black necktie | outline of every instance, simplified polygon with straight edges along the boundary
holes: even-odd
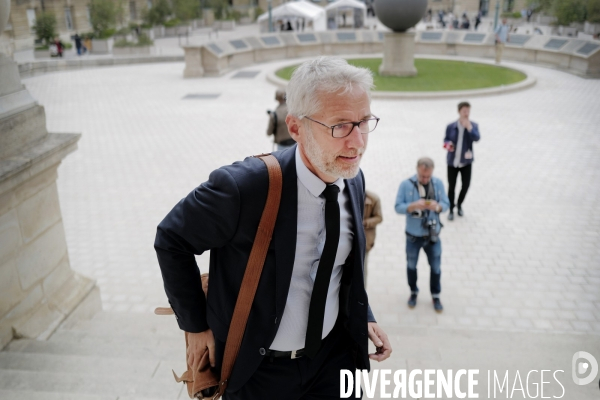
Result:
[[[331,184],[327,186],[323,193],[326,200],[325,207],[325,218],[326,238],[325,243],[319,264],[313,288],[309,309],[308,323],[305,344],[305,355],[310,358],[314,358],[318,351],[321,344],[325,308],[331,275],[335,261],[339,241],[340,231],[340,211],[338,201],[339,186]]]

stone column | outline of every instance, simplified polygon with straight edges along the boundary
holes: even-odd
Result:
[[[44,108],[37,103],[21,83],[17,64],[4,54],[0,53],[0,349],[14,338],[29,338],[46,339],[95,287],[95,282],[72,271],[70,267],[56,184],[58,166],[65,156],[76,149],[80,134],[47,133]],[[0,29],[2,29],[4,17],[0,15]],[[100,305],[97,289],[94,294],[98,297],[95,304]],[[6,10],[0,8],[0,14]]]
[[[383,59],[378,73],[383,76],[415,76],[417,71],[414,65],[415,32],[386,32],[384,36],[383,51]]]

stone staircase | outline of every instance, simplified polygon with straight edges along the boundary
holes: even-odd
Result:
[[[171,370],[182,373],[185,367],[185,349],[183,335],[173,317],[111,312],[99,312],[90,319],[67,321],[46,341],[24,339],[12,341],[0,354],[0,399],[6,400],[164,400],[189,398],[183,385],[175,383]]]

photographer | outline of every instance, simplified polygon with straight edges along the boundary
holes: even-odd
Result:
[[[275,98],[279,103],[278,107],[273,111],[269,110],[267,112],[269,116],[269,123],[267,129],[267,135],[274,135],[274,142],[277,146],[277,150],[283,150],[293,146],[295,142],[290,135],[285,121],[288,113],[285,90],[279,89],[276,92]]]
[[[406,235],[407,275],[411,293],[408,303],[409,308],[415,308],[418,293],[417,280],[417,263],[421,247],[425,251],[431,269],[430,280],[430,287],[435,311],[440,312],[444,310],[439,297],[441,290],[441,254],[442,248],[439,234],[442,226],[440,221],[439,214],[448,210],[449,202],[445,189],[441,180],[432,176],[434,168],[434,161],[427,157],[422,157],[417,164],[417,174],[401,183],[395,203],[395,209],[398,214],[407,214],[406,225]]]

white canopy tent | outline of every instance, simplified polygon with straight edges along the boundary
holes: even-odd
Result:
[[[366,19],[367,6],[362,2],[357,0],[337,0],[325,7],[327,15],[327,25],[328,29],[336,29],[339,27],[348,27],[356,29],[363,27]]]
[[[285,3],[272,9],[272,20],[275,31],[280,31],[281,24],[286,25],[289,21],[293,31],[304,30],[322,31],[326,30],[326,17],[325,10],[321,7],[313,4],[307,1],[297,1]],[[260,15],[257,20],[260,27],[260,32],[269,32],[268,22],[269,16],[267,12]]]

